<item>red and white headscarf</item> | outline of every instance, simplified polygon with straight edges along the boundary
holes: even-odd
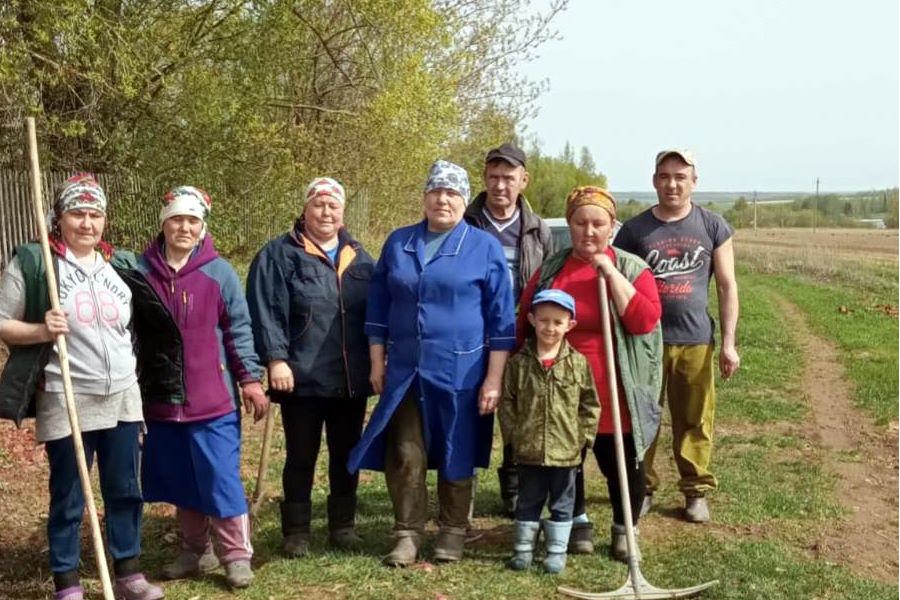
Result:
[[[207,229],[207,222],[211,207],[211,198],[208,193],[201,189],[193,186],[179,186],[170,191],[163,196],[163,205],[159,214],[159,227],[169,218],[176,216],[193,216],[203,221],[203,230],[201,234],[201,239],[205,236]]]
[[[308,186],[306,192],[306,203],[319,196],[326,195],[332,197],[344,207],[346,200],[345,195],[345,191],[342,185],[333,179],[326,177],[314,178]]]
[[[60,216],[65,212],[78,209],[91,209],[106,215],[107,209],[107,199],[103,190],[94,177],[86,173],[79,173],[66,179],[56,190],[53,204],[47,214],[47,222],[48,230],[52,232],[56,229]]]

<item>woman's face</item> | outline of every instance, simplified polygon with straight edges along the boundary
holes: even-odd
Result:
[[[427,220],[429,230],[439,232],[448,231],[454,227],[462,220],[465,209],[465,202],[462,196],[455,191],[445,188],[438,188],[425,193],[423,203],[425,216]]]
[[[203,221],[198,217],[187,215],[176,215],[165,220],[163,224],[163,232],[167,249],[182,251],[190,251],[198,244],[203,228]]]
[[[595,205],[587,205],[577,208],[568,221],[574,252],[581,257],[587,259],[604,251],[608,244],[613,225],[613,221],[609,213],[604,209]]]
[[[93,250],[101,239],[105,224],[105,215],[97,210],[86,208],[81,208],[63,212],[58,222],[61,236],[64,243],[76,253],[83,253]]]
[[[326,242],[334,239],[343,225],[344,207],[337,199],[329,195],[320,195],[315,197],[307,203],[304,209],[304,214],[306,231],[316,240]]]

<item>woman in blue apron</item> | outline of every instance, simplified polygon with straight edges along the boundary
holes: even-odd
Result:
[[[500,395],[503,370],[508,353],[515,343],[514,305],[508,269],[501,245],[491,235],[467,225],[462,217],[469,198],[468,176],[462,167],[440,160],[431,167],[423,196],[424,221],[396,230],[387,238],[370,284],[365,330],[370,342],[371,381],[380,398],[359,444],[353,449],[347,466],[352,473],[361,468],[383,470],[394,509],[396,546],[383,562],[390,566],[404,566],[416,562],[427,515],[426,470],[438,469],[439,531],[433,556],[436,561],[459,561],[466,535],[474,469],[489,466],[494,411]]]

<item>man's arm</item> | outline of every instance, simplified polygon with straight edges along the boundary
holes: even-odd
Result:
[[[734,261],[733,240],[729,239],[713,251],[713,265],[719,308],[719,316],[721,327],[721,348],[719,356],[719,368],[723,379],[727,379],[739,368],[740,359],[736,349],[736,328],[739,312],[738,288],[735,276]]]

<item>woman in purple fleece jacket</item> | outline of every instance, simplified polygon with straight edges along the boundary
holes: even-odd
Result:
[[[144,444],[142,481],[145,500],[175,504],[183,541],[182,550],[174,562],[164,568],[166,578],[179,578],[213,570],[224,562],[228,583],[233,587],[246,587],[252,579],[248,508],[240,474],[240,416],[236,384],[240,385],[246,409],[258,422],[265,414],[269,406],[260,384],[261,369],[254,349],[250,318],[240,282],[231,265],[218,254],[205,230],[211,202],[208,195],[196,187],[182,186],[166,194],[159,219],[162,232],[139,259],[136,273],[128,279],[133,291],[138,357],[138,370],[148,431]],[[213,552],[210,529],[219,543]]]

